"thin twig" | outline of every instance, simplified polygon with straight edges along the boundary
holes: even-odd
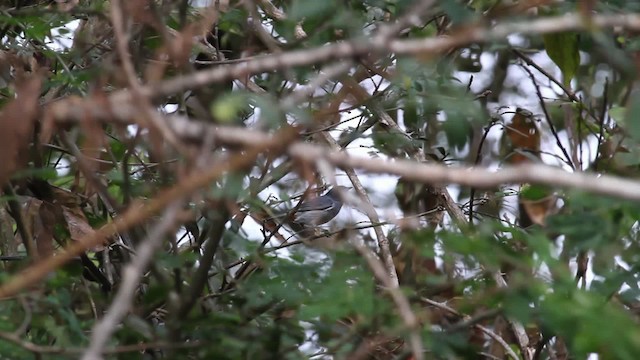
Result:
[[[603,94],[603,102],[600,117],[599,129],[597,150],[594,165],[594,171],[597,171],[600,160],[600,156],[602,156],[602,149],[604,137],[605,118],[607,114],[608,102],[608,89],[609,81],[608,77],[605,78],[605,82]]]
[[[381,227],[375,227],[374,230],[384,265],[388,276],[392,286],[397,287],[399,286],[399,282],[390,248],[388,239]],[[372,223],[379,223],[380,221],[379,217],[368,196],[363,186],[353,168],[349,167],[342,167],[352,183],[361,200],[366,214]],[[333,150],[341,150],[340,147],[334,139],[327,132],[323,133],[325,140]]]
[[[152,129],[159,131],[163,138],[181,153],[186,154],[186,149],[176,136],[161,118],[156,110],[152,106],[148,95],[144,94],[142,85],[139,82],[129,55],[128,47],[129,43],[128,38],[125,32],[123,16],[121,5],[121,0],[112,0],[110,4],[110,10],[114,33],[116,41],[116,49],[121,61],[127,80],[132,92],[132,96],[138,107],[142,108],[142,114],[147,121],[147,124],[151,125]]]
[[[424,349],[420,332],[420,323],[413,311],[408,300],[399,288],[390,277],[385,266],[375,255],[372,250],[362,244],[352,241],[351,244],[361,255],[365,260],[377,279],[381,282],[385,289],[390,295],[397,307],[400,315],[405,325],[411,332],[409,338],[414,359],[419,360],[424,359]]]
[[[86,351],[81,358],[84,360],[97,360],[102,359],[103,350],[115,329],[130,309],[137,288],[144,272],[151,261],[156,251],[161,245],[165,238],[165,234],[171,230],[174,225],[175,219],[181,204],[176,201],[168,207],[161,218],[155,225],[146,238],[141,242],[136,250],[136,255],[132,257],[130,262],[123,272],[123,277],[116,295],[105,315],[99,322],[95,324],[92,330],[90,343]]]
[[[522,60],[528,65],[533,67],[547,78],[552,82],[562,89],[562,90],[568,97],[572,101],[580,103],[580,99],[569,89],[560,81],[553,76],[543,68],[536,63],[530,58],[520,51],[516,49],[512,49],[513,53]]]
[[[505,350],[505,352],[515,360],[519,360],[520,359],[517,355],[505,340],[500,336],[491,330],[484,326],[479,324],[473,324],[473,326],[480,330],[500,344]],[[459,317],[467,319],[470,318],[468,315],[461,314],[456,310],[443,303],[441,303],[424,297],[420,299],[420,300],[430,305],[446,311],[450,313]]]
[[[572,169],[576,169],[576,164],[574,164],[566,149],[562,144],[560,140],[554,125],[550,116],[547,109],[544,99],[541,93],[539,85],[538,85],[532,72],[527,68],[523,66],[522,68],[527,72],[531,80],[536,91],[536,94],[539,100],[539,103],[543,111],[548,125],[556,141],[557,146],[560,148],[567,162],[571,167]]]
[[[499,123],[496,119],[492,119],[489,125],[486,127],[482,137],[479,143],[475,161],[473,162],[476,167],[480,162],[482,158],[482,150],[485,142],[490,131],[493,126]],[[468,216],[468,220],[469,224],[473,225],[473,218],[474,204],[476,189],[472,187],[470,191],[470,195]]]

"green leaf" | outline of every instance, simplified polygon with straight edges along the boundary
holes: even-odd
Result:
[[[248,108],[248,99],[246,95],[233,93],[234,94],[225,94],[213,104],[211,110],[214,117],[219,121],[223,123],[231,123],[238,119],[240,112]]]
[[[450,18],[453,24],[458,24],[463,23],[467,21],[471,18],[473,13],[469,11],[465,4],[457,1],[445,1],[441,3],[441,5],[444,11]]]
[[[560,69],[563,74],[563,84],[568,85],[575,74],[580,64],[580,59],[578,47],[578,42],[579,38],[577,34],[572,32],[565,32],[563,33],[548,34],[543,36],[544,44],[548,55]]]
[[[631,100],[631,104],[625,118],[624,123],[628,132],[631,137],[637,141],[640,141],[640,96],[634,96]]]
[[[48,168],[30,168],[18,171],[13,175],[14,179],[21,179],[25,178],[36,177],[45,180],[49,180],[57,178],[57,172],[55,169],[46,167]]]
[[[453,146],[458,149],[463,148],[467,143],[472,130],[471,126],[467,120],[459,116],[454,116],[458,114],[454,114],[453,116],[442,123],[442,126],[446,134],[449,145]]]
[[[310,18],[321,17],[330,13],[335,10],[336,6],[335,1],[327,0],[323,1],[309,0],[298,0],[293,3],[289,15],[292,19],[301,20],[306,18]]]
[[[526,184],[522,186],[520,191],[520,195],[522,199],[533,201],[540,200],[545,198],[554,192],[546,186]]]

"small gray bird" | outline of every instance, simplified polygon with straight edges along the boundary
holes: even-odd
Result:
[[[324,195],[307,200],[302,203],[294,215],[294,222],[302,225],[313,226],[324,224],[328,222],[337,216],[343,204],[340,193],[341,191],[345,191],[350,189],[349,187],[337,186],[330,190]]]

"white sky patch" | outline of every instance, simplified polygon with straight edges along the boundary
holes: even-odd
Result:
[[[508,43],[512,46],[515,47],[525,47],[529,45],[529,40],[525,37],[519,34],[511,34],[507,36]]]
[[[68,49],[72,47],[73,43],[73,37],[76,30],[80,23],[80,20],[74,20],[64,25],[66,26],[51,29],[51,35],[53,36],[53,40],[49,43],[49,47],[53,50],[58,51],[63,51]]]
[[[463,84],[468,84],[473,75],[473,80],[470,89],[472,93],[479,93],[489,86],[492,80],[490,75],[496,62],[496,57],[494,54],[483,52],[480,56],[479,60],[482,67],[482,72],[475,73],[460,71],[454,72],[454,76]]]
[[[184,227],[180,227],[176,233],[176,240],[178,241],[178,245],[179,247],[189,243],[190,239],[190,235],[189,235]]]
[[[179,106],[178,104],[168,104],[164,105],[163,110],[166,112],[164,113],[170,114],[175,112],[178,110]]]
[[[127,132],[130,136],[134,136],[137,134],[139,127],[137,124],[133,124],[131,125],[127,125],[126,130],[127,128]]]
[[[70,163],[67,159],[63,158],[61,158],[59,162],[56,165],[55,169],[57,173],[57,175],[61,177],[66,176],[70,174]]]

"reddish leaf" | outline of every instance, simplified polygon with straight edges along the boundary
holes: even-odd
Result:
[[[507,128],[506,133],[511,142],[513,154],[510,158],[510,162],[513,164],[519,164],[532,161],[526,154],[530,154],[534,157],[539,157],[540,145],[540,134],[531,113],[524,109],[518,108],[512,120],[512,122]]]
[[[545,225],[546,218],[551,214],[553,214],[556,210],[556,205],[557,199],[555,195],[551,195],[539,200],[531,200],[519,199],[523,206],[527,214],[533,223],[541,226]]]

